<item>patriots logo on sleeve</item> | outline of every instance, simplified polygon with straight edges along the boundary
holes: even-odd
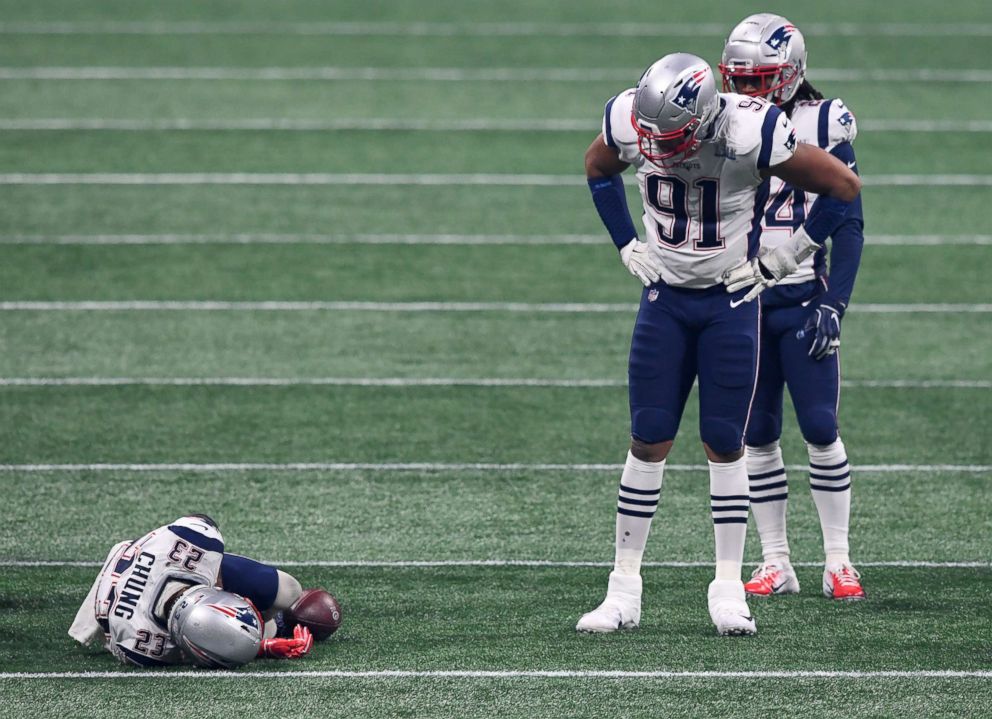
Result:
[[[788,42],[796,29],[794,25],[786,24],[775,30],[766,42],[773,50],[780,51]]]
[[[786,140],[785,145],[786,148],[791,151],[794,151],[796,146],[797,140],[797,134],[795,129],[793,128],[790,133]]]
[[[685,109],[691,113],[695,114],[702,82],[706,75],[708,70],[704,68],[696,72],[685,81],[679,90],[678,94],[672,99],[672,103],[677,106]]]
[[[850,127],[854,120],[853,115],[849,111],[845,111],[839,118],[838,116],[838,122],[844,127]]]

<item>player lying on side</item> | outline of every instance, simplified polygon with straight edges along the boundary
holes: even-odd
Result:
[[[304,590],[295,578],[273,567],[224,551],[224,541],[216,523],[204,514],[192,514],[158,528],[133,541],[124,541],[114,545],[70,628],[69,635],[84,645],[99,642],[124,664],[148,667],[189,664],[210,668],[234,668],[259,657],[296,659],[309,653],[315,639],[325,638],[337,628],[342,615],[335,599],[322,590]],[[314,604],[323,606],[323,611],[313,611]]]

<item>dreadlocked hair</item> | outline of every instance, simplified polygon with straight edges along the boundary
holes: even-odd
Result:
[[[812,85],[808,80],[804,78],[793,97],[786,103],[782,105],[782,110],[791,116],[792,111],[796,102],[801,101],[820,100],[824,99],[824,95]]]

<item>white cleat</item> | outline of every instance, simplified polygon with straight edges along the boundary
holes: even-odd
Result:
[[[719,635],[724,636],[748,636],[757,634],[755,621],[746,602],[743,582],[737,580],[715,580],[710,583],[708,591],[708,606],[710,615]]]
[[[636,628],[639,624],[641,612],[641,603],[642,581],[640,576],[621,575],[614,571],[609,575],[608,591],[605,599],[597,608],[583,615],[575,626],[578,632],[598,633],[615,632],[619,630]]]

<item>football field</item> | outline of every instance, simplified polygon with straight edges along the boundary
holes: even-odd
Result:
[[[731,7],[722,2],[397,0],[0,1],[0,717],[316,716],[353,717],[979,717],[992,715],[992,235],[992,8],[978,0],[884,3],[795,1]],[[790,472],[789,537],[803,592],[750,604],[760,629],[756,638],[717,638],[705,607],[714,541],[695,393],[687,406],[645,556],[643,619],[637,631],[605,636],[576,635],[575,620],[601,600],[612,561],[617,482],[629,442],[626,357],[641,287],[623,268],[590,200],[582,164],[608,98],[635,84],[643,67],[670,51],[694,51],[716,67],[726,34],[744,15],[764,10],[784,13],[806,33],[811,82],[828,97],[841,97],[857,117],[867,240],[851,308],[843,322],[841,429],[854,470],[851,545],[869,600],[836,605],[820,595],[821,534],[804,467],[808,458],[789,405],[782,445]],[[215,517],[230,550],[271,562],[341,599],[343,628],[299,662],[257,661],[235,672],[132,670],[102,651],[77,646],[65,633],[111,545],[194,511]],[[761,558],[753,521],[745,557],[747,571]],[[627,196],[636,217],[640,202],[631,176]]]

